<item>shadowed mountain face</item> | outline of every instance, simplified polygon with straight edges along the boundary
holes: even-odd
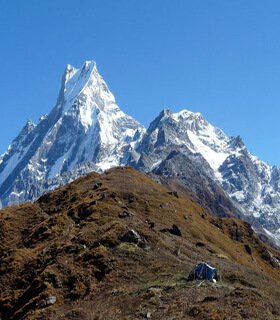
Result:
[[[178,113],[173,113],[169,110],[163,110],[157,118],[153,121],[137,146],[135,150],[137,161],[131,160],[131,165],[140,170],[158,175],[158,179],[179,187],[195,197],[205,208],[210,209],[214,215],[222,216],[232,214],[245,220],[279,244],[278,233],[279,224],[278,219],[279,213],[278,174],[278,169],[267,165],[249,153],[240,137],[227,137],[224,133],[207,122],[200,114],[184,110]]]
[[[233,204],[231,200],[218,183],[214,179],[209,177],[207,170],[209,170],[209,165],[200,154],[184,153],[172,151],[156,168],[152,170],[152,177],[159,180],[163,184],[169,186],[182,193],[186,193],[192,197],[211,213],[216,216],[222,217],[237,216],[241,214],[241,211]]]
[[[143,172],[152,174],[155,179],[164,180],[190,194],[215,215],[222,216],[234,215],[243,218],[279,245],[280,241],[280,186],[280,168],[270,166],[250,154],[240,137],[228,137],[223,132],[206,121],[201,114],[185,110],[174,114],[169,110],[163,110],[151,124],[147,130],[135,120],[121,111],[108,87],[98,71],[95,62],[87,61],[79,70],[69,65],[65,69],[57,102],[50,113],[42,117],[37,125],[29,121],[11,145],[6,153],[0,157],[0,207],[36,199],[45,192],[60,187],[92,171],[99,172],[121,165],[129,165]]]
[[[0,211],[0,319],[146,319],[278,319],[280,315],[279,296],[280,292],[279,251],[261,242],[248,224],[234,218],[215,218],[189,197],[165,188],[141,173],[129,168],[116,168],[102,174],[93,173],[57,190],[43,196],[35,202],[10,207]],[[187,282],[186,277],[198,261],[205,261],[216,267],[221,275],[221,280],[215,284],[207,282]]]

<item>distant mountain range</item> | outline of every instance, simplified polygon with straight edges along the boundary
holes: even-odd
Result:
[[[274,166],[270,166],[250,153],[240,137],[228,137],[219,129],[208,123],[201,114],[185,110],[175,113],[165,108],[146,130],[143,125],[121,111],[108,87],[98,71],[95,62],[87,61],[79,70],[68,64],[63,75],[62,83],[57,102],[51,112],[41,118],[38,124],[28,121],[17,137],[13,141],[7,151],[0,158],[0,206],[6,206],[36,199],[48,190],[52,190],[92,171],[101,172],[112,167],[128,165],[151,175],[158,181],[171,184],[179,190],[189,193],[214,214],[220,216],[236,215],[245,219],[269,238],[280,244],[280,169]]]

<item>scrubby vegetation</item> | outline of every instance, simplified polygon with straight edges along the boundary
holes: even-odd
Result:
[[[231,218],[217,218],[211,215],[198,204],[185,195],[181,195],[156,183],[144,175],[130,168],[115,168],[102,175],[93,173],[51,193],[46,194],[33,204],[29,203],[0,210],[0,309],[1,319],[38,319],[235,319],[280,319],[279,296],[280,292],[279,251],[261,242],[247,223]],[[187,282],[185,278],[198,261],[207,261],[219,270],[222,278],[218,283],[200,282]]]

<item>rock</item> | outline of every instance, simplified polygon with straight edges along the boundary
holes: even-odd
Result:
[[[170,191],[172,192],[168,192],[168,194],[176,197],[177,198],[179,198],[179,196],[177,192],[178,191]]]
[[[249,244],[245,244],[244,247],[246,252],[250,255],[252,255],[252,250]]]
[[[154,229],[155,225],[155,223],[154,222],[147,219],[145,222],[148,224],[150,229]]]
[[[139,244],[139,245],[143,250],[147,251],[151,250],[151,248],[146,239],[143,239]]]
[[[98,182],[94,184],[93,189],[94,190],[95,190],[101,187],[102,185],[102,183],[100,182]]]
[[[97,204],[97,200],[94,200],[90,202],[89,205],[92,206],[96,206]]]
[[[181,255],[181,251],[180,248],[176,250],[175,253],[178,257],[179,256]]]
[[[52,283],[53,287],[56,288],[62,288],[62,283],[56,274],[52,273],[50,273],[46,276],[46,280],[47,280]]]
[[[278,257],[274,257],[272,253],[266,248],[265,247],[262,253],[261,252],[261,257],[266,261],[270,263],[273,268],[275,268],[279,269],[280,267],[280,259]]]
[[[133,243],[137,245],[143,249],[143,250],[148,251],[151,249],[146,239],[141,237],[135,230],[132,229],[130,230],[124,234],[121,238],[122,241],[130,243]]]
[[[181,231],[177,225],[173,224],[172,226],[173,227],[169,229],[167,228],[162,229],[159,231],[163,232],[167,232],[174,235],[179,236],[181,237],[182,235]]]
[[[181,237],[182,235],[182,234],[178,226],[174,224],[173,224],[172,228],[170,232],[171,233],[173,234]]]
[[[129,218],[134,216],[134,214],[126,210],[123,211],[123,212],[119,214],[119,218]]]
[[[241,242],[243,241],[243,236],[241,231],[239,230],[237,225],[233,225],[230,231],[231,240],[232,239],[236,241]]]
[[[57,299],[56,296],[50,296],[46,299],[46,302],[48,305],[52,305],[56,303]]]
[[[206,244],[200,241],[195,244],[197,247],[204,247],[205,245]]]
[[[149,319],[153,318],[152,317],[152,316],[151,312],[147,312],[146,318]]]
[[[38,305],[39,308],[42,308],[55,304],[57,300],[56,296],[52,295],[53,296],[50,296],[39,302]]]
[[[121,240],[125,242],[133,243],[138,244],[142,240],[140,236],[135,230],[131,229],[122,236]]]
[[[69,210],[67,215],[72,218],[75,222],[77,224],[82,220],[86,219],[88,217],[92,214],[93,210],[92,206],[97,204],[96,199],[89,204],[84,203],[80,205],[75,209],[76,208],[72,208]]]
[[[100,200],[102,200],[108,198],[109,194],[107,192],[103,192],[101,195]]]
[[[188,315],[190,315],[192,317],[196,317],[201,313],[201,309],[198,307],[195,306],[193,307],[189,310]]]

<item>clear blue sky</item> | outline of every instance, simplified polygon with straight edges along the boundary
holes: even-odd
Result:
[[[100,71],[123,110],[146,125],[166,106],[176,111],[185,108],[202,113],[207,119],[230,135],[241,135],[250,151],[271,164],[280,165],[279,133],[280,103],[280,0],[270,0],[102,0],[0,0],[0,47],[1,69],[0,92],[0,153],[4,152],[26,121],[30,118],[36,122],[40,115],[49,112],[56,102],[62,73],[67,62],[79,67],[84,60],[95,59]]]

